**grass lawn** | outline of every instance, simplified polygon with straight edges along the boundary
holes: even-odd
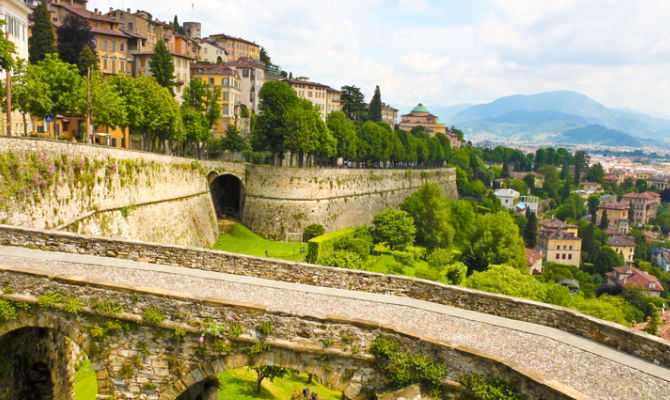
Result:
[[[220,235],[213,248],[217,250],[221,250],[236,253],[265,257],[265,250],[268,249],[268,257],[294,261],[304,261],[307,254],[300,254],[301,248],[304,248],[306,253],[308,247],[306,242],[288,242],[272,241],[265,239],[251,231],[241,224],[235,223],[230,233],[225,233]]]
[[[220,383],[218,394],[219,400],[248,400],[252,399],[289,400],[294,390],[300,391],[306,387],[310,388],[310,392],[316,391],[320,399],[329,400],[341,400],[341,392],[328,389],[317,383],[307,384],[307,373],[302,373],[297,376],[290,373],[283,378],[277,378],[271,382],[267,379],[262,382],[261,389],[261,393],[256,393],[256,373],[246,367],[233,370],[222,371],[217,376]]]
[[[74,388],[75,400],[95,400],[96,398],[98,388],[94,369],[89,359],[85,359],[75,371]]]

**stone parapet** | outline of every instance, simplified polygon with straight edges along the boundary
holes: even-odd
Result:
[[[582,336],[663,366],[670,367],[670,342],[614,323],[597,319],[567,308],[491,293],[414,278],[381,274],[363,271],[341,269],[209,250],[88,236],[58,232],[48,232],[24,228],[0,225],[0,244],[36,248],[49,251],[59,251],[145,261],[158,264],[171,265],[312,285],[410,297],[418,299],[547,326]]]

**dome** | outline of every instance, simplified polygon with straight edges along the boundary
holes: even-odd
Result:
[[[413,113],[429,113],[428,109],[425,107],[420,103],[410,111]]]

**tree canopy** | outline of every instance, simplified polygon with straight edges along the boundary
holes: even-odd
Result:
[[[72,64],[77,65],[81,74],[86,74],[86,69],[91,63],[90,57],[87,53],[82,59],[82,53],[86,48],[95,56],[93,49],[95,48],[95,38],[90,25],[85,19],[73,14],[68,14],[64,19],[62,24],[57,29],[58,43],[57,47],[59,56],[62,61]],[[93,65],[97,65],[96,61]]]
[[[48,9],[47,2],[38,2],[38,3],[32,14],[33,24],[31,36],[28,40],[29,62],[32,64],[36,64],[44,59],[47,54],[52,54],[57,53],[55,43],[54,30],[51,21],[51,17]]]
[[[173,96],[173,87],[177,84],[175,83],[174,66],[172,57],[164,41],[159,39],[153,49],[154,52],[149,61],[151,73],[154,78],[159,85],[168,89]]]

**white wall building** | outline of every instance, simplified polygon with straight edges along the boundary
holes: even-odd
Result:
[[[495,196],[499,198],[503,207],[509,209],[513,208],[515,204],[515,199],[519,197],[520,193],[512,189],[507,188],[505,189],[498,189],[494,191]]]

